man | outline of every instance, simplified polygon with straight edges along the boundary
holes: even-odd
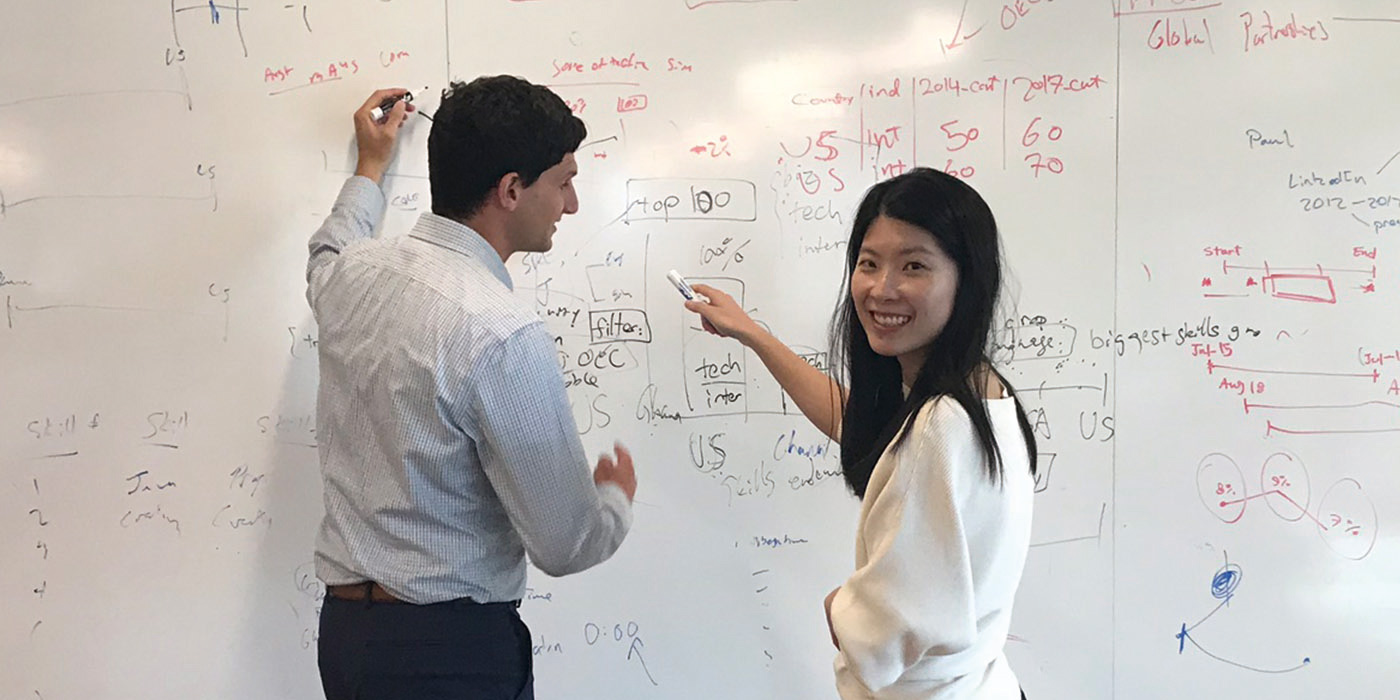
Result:
[[[582,571],[611,557],[629,530],[636,480],[628,451],[601,457],[591,478],[564,387],[551,334],[531,307],[516,298],[504,262],[517,251],[549,251],[557,221],[577,211],[575,152],[586,128],[555,93],[517,78],[498,76],[453,85],[445,92],[428,139],[432,207],[406,236],[370,239],[386,205],[380,183],[411,105],[400,99],[381,123],[370,112],[405,90],[378,90],[354,115],[358,154],[356,175],[347,181],[326,221],[309,242],[308,298],[319,326],[320,381],[317,424],[326,513],[316,543],[316,573],[328,587],[320,621],[319,664],[327,700],[406,698],[533,698],[531,636],[516,611],[525,590],[525,557],[554,577]]]

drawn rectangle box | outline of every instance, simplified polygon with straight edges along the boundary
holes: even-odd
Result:
[[[731,339],[717,337],[703,330],[696,315],[686,314],[681,317],[681,356],[686,404],[692,415],[707,415],[740,413],[748,410],[748,387],[745,350]],[[707,277],[692,277],[688,281],[708,285],[730,294],[742,307],[745,299],[745,284],[736,278]]]
[[[1329,276],[1313,274],[1275,274],[1264,277],[1262,281],[1264,288],[1275,298],[1315,303],[1335,304],[1337,300],[1334,283]]]
[[[756,221],[757,204],[755,183],[746,180],[736,179],[649,178],[645,179],[628,179],[627,184],[627,209],[625,215],[626,222],[656,220],[666,221],[689,220],[741,221],[746,222]]]
[[[1034,479],[1035,484],[1034,489],[1035,494],[1044,492],[1049,488],[1051,473],[1058,454],[1051,452],[1041,452],[1037,454],[1037,470]]]
[[[1073,354],[1077,337],[1077,328],[1063,323],[1042,323],[1029,325],[1009,326],[994,335],[994,350],[999,361],[1008,362],[1020,360],[1049,359],[1065,359]]]
[[[605,302],[617,303],[620,299],[633,298],[632,293],[627,288],[628,276],[625,269],[619,265],[596,264],[585,266],[585,273],[593,302]]]
[[[804,347],[798,346],[791,347],[799,356],[802,359],[815,368],[825,373],[830,371],[829,353],[825,351],[819,351]]]
[[[651,343],[652,334],[646,312],[640,309],[620,308],[589,311],[589,323],[590,344],[598,344],[616,342],[632,342]]]

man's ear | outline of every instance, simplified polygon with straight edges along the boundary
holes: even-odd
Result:
[[[524,187],[519,173],[511,172],[501,178],[494,189],[493,195],[500,207],[509,212],[513,212],[519,204],[523,196]]]

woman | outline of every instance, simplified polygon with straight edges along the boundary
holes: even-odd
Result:
[[[708,331],[735,338],[756,353],[814,426],[840,442],[843,477],[862,503],[854,574],[826,598],[828,625],[839,652],[834,665],[841,698],[966,698],[1008,700],[1023,697],[1003,650],[1029,541],[1036,451],[1032,430],[1007,381],[992,367],[987,351],[1000,285],[1000,253],[995,218],[981,197],[966,183],[938,171],[921,167],[871,187],[860,205],[848,244],[847,278],[832,327],[833,356],[847,371],[844,387],[803,360],[746,315],[730,296],[703,284],[693,287],[709,299],[686,302]]]

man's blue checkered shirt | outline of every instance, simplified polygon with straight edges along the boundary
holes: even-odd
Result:
[[[385,207],[385,196],[373,181],[356,176],[346,182],[328,218],[310,241],[307,296],[319,327],[320,378],[317,429],[326,513],[316,540],[316,573],[328,586],[375,580],[401,599],[422,604],[469,597],[484,603],[520,599],[525,593],[526,553],[537,567],[553,576],[574,573],[603,562],[617,550],[631,525],[632,512],[627,497],[617,485],[595,486],[572,416],[551,335],[534,310],[513,295],[513,285],[499,254],[469,227],[426,212],[407,236],[371,238]]]

